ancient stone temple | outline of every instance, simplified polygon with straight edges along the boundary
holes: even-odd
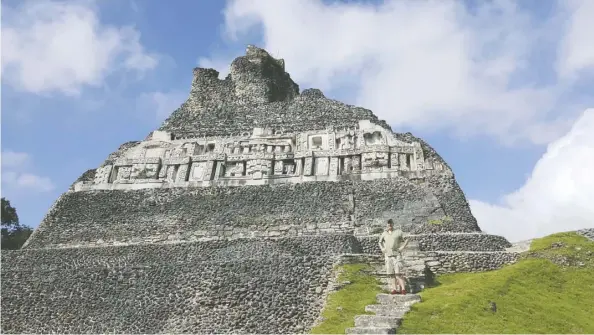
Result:
[[[249,46],[245,55],[233,60],[228,77],[222,80],[214,69],[195,69],[189,97],[165,122],[142,141],[125,143],[98,167],[84,173],[67,192],[60,196],[21,251],[2,252],[2,333],[158,333],[171,332],[208,333],[300,333],[309,331],[319,314],[333,278],[333,268],[342,254],[377,254],[377,235],[390,217],[416,242],[419,250],[428,253],[427,267],[436,272],[494,269],[510,260],[504,249],[510,245],[503,237],[482,234],[450,167],[426,142],[409,134],[398,134],[370,111],[326,98],[318,89],[301,90],[285,71],[285,61],[271,57],[265,50]]]

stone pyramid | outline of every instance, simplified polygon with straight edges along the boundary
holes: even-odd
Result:
[[[377,254],[377,235],[390,217],[424,250],[498,252],[510,245],[503,237],[482,234],[450,167],[426,142],[409,134],[396,134],[370,111],[326,98],[317,88],[301,91],[285,70],[284,61],[270,56],[266,51],[249,45],[245,55],[233,60],[229,76],[220,80],[216,70],[196,68],[189,96],[186,102],[143,141],[125,143],[100,166],[84,173],[54,204],[21,251],[2,252],[2,333],[157,333],[167,332],[214,333],[307,333],[319,315],[333,275],[333,266],[342,254]]]

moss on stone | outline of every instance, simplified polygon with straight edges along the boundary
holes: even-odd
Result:
[[[399,333],[474,333],[594,333],[594,320],[591,315],[594,308],[594,242],[574,233],[560,233],[536,240],[532,243],[531,249],[517,263],[495,271],[480,273],[462,273],[437,276],[438,286],[421,292],[423,302],[413,305],[411,310],[405,317]]]
[[[338,278],[338,284],[346,283],[342,288],[329,294],[326,305],[322,313],[323,321],[311,330],[311,334],[344,334],[346,329],[354,326],[354,319],[356,315],[367,314],[371,314],[364,311],[366,305],[376,304],[376,295],[381,292],[378,280],[368,273],[372,270],[370,265],[366,264],[348,264],[336,267],[340,274]]]

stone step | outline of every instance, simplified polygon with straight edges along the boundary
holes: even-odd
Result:
[[[405,302],[419,302],[421,301],[421,297],[417,294],[395,295],[381,293],[376,295],[377,301],[379,304],[386,305],[397,304]]]
[[[359,315],[355,317],[355,327],[367,327],[396,328],[400,325],[401,317],[388,316],[368,315]]]
[[[366,312],[374,313],[378,316],[384,316],[403,317],[405,313],[409,311],[411,303],[401,303],[403,304],[385,305],[369,305],[364,308]]]
[[[346,334],[396,334],[396,330],[395,328],[383,327],[356,327],[352,328],[347,328],[346,330]]]

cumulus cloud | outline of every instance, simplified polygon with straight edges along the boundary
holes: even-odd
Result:
[[[559,72],[582,68],[589,58],[580,56],[587,47],[589,18],[593,15],[589,0],[583,0],[581,7],[577,1],[567,10],[543,24],[535,24],[533,14],[517,7],[520,3],[510,0],[477,2],[475,7],[465,7],[461,1],[385,1],[378,5],[314,0],[269,1],[265,0],[238,0],[228,2],[225,12],[226,33],[235,41],[246,42],[256,28],[262,33],[262,46],[278,57],[285,58],[288,70],[299,83],[328,90],[339,90],[346,85],[354,86],[343,95],[355,97],[350,102],[370,108],[396,128],[406,127],[415,130],[448,130],[460,136],[489,135],[509,144],[521,139],[544,145],[568,130],[568,120],[574,121],[576,116],[572,111],[560,119],[558,113],[566,111],[556,105],[569,85],[567,81],[556,78],[553,83],[539,86],[530,74],[545,72],[555,64],[533,61],[548,47],[554,50],[560,48],[558,40],[548,40],[551,31],[568,30],[563,57],[572,60],[559,66]],[[201,59],[201,65],[220,67],[221,58]]]
[[[12,86],[22,91],[34,93],[50,93],[57,92],[68,95],[78,95],[84,86],[100,87],[110,74],[126,71],[143,71],[154,68],[158,62],[156,56],[146,52],[139,41],[140,35],[133,27],[120,27],[101,23],[95,6],[92,1],[61,1],[42,0],[17,2],[17,7],[2,6],[2,69],[3,79]]]
[[[551,143],[546,152],[536,164],[530,177],[522,187],[502,199],[501,204],[491,204],[475,200],[470,201],[471,208],[482,229],[487,232],[504,236],[513,241],[518,241],[543,236],[561,231],[568,231],[583,228],[594,228],[594,179],[592,170],[594,166],[594,109],[587,109],[566,135]]]
[[[1,173],[3,187],[13,191],[18,191],[47,192],[52,191],[55,187],[50,178],[42,176],[40,176],[30,172],[32,165],[32,157],[26,153],[7,150],[1,152],[0,160],[2,168],[2,175]]]
[[[594,32],[594,2],[589,0],[568,0],[563,3],[571,18],[567,24],[567,32],[561,46],[560,51],[558,69],[561,75],[567,77],[578,76],[580,71],[591,71],[594,67]]]

